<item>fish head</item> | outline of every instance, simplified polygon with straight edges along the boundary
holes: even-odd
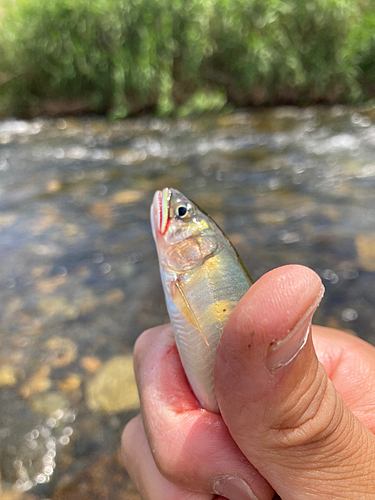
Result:
[[[161,266],[175,272],[181,272],[195,268],[216,251],[219,245],[218,238],[218,229],[211,219],[199,209],[196,205],[177,190],[170,188],[166,188],[156,192],[151,207],[151,224]]]

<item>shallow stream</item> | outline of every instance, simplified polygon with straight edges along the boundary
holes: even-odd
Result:
[[[135,414],[138,404],[131,366],[132,345],[142,330],[167,321],[156,256],[149,223],[149,208],[155,189],[175,187],[194,200],[218,222],[232,240],[255,280],[273,267],[293,263],[308,265],[320,275],[326,287],[325,297],[315,317],[315,323],[346,329],[375,344],[375,109],[352,109],[336,107],[329,109],[308,109],[282,108],[182,120],[139,119],[110,123],[102,119],[68,119],[0,122],[0,406],[0,464],[2,492],[10,499],[31,498],[70,499],[117,499],[111,484],[126,498],[139,498],[125,476],[114,483],[113,474],[122,475],[117,455],[122,426]]]

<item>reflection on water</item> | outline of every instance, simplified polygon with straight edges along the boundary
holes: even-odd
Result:
[[[291,263],[307,264],[321,276],[327,292],[314,320],[318,323],[350,330],[375,344],[374,285],[375,259],[375,111],[336,107],[328,110],[287,108],[179,121],[150,119],[129,120],[110,124],[103,120],[37,120],[30,122],[7,120],[0,123],[0,305],[1,316],[0,391],[0,462],[3,490],[13,487],[16,492],[28,491],[41,498],[74,499],[84,467],[94,465],[109,481],[107,467],[119,467],[117,458],[102,458],[117,451],[122,426],[135,412],[138,404],[129,355],[136,337],[143,329],[167,321],[149,219],[149,208],[154,190],[169,186],[179,189],[210,213],[231,238],[255,279],[273,267]]]

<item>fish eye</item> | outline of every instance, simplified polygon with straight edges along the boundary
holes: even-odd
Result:
[[[178,206],[177,205],[175,212],[176,216],[178,219],[182,219],[186,218],[190,215],[191,209],[192,208],[188,205],[186,204],[182,204]]]

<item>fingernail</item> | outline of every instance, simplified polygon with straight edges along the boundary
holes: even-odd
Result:
[[[255,495],[249,486],[245,481],[240,478],[232,476],[223,476],[215,483],[213,488],[215,493],[221,496],[225,497],[229,500],[260,500]]]
[[[305,345],[309,335],[311,327],[312,318],[324,294],[324,286],[322,285],[316,298],[312,304],[291,331],[281,340],[273,342],[269,347],[266,360],[266,367],[270,372],[274,372],[290,363],[297,355]]]

